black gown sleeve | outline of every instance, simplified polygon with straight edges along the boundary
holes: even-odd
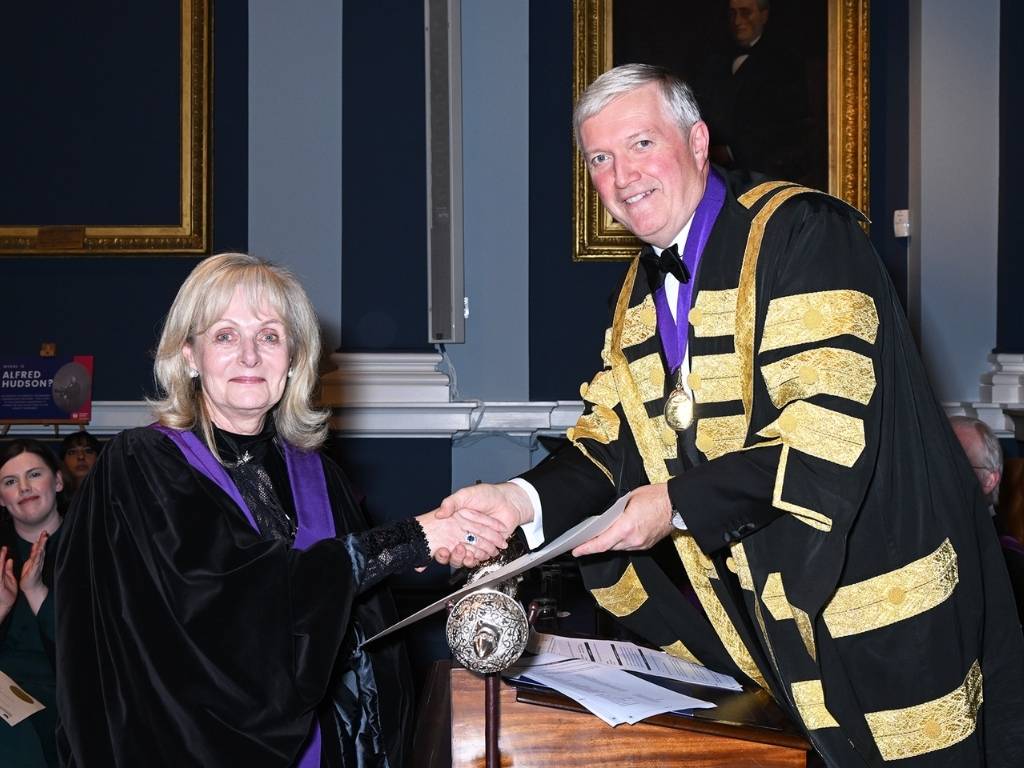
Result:
[[[422,527],[415,519],[407,518],[390,524],[379,526],[363,532],[346,536],[346,542],[352,566],[354,580],[360,592],[369,589],[391,574],[413,568],[427,565],[431,560],[427,540]]]

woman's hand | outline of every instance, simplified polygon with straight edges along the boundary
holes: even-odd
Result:
[[[48,589],[42,581],[42,569],[45,558],[45,547],[49,534],[44,531],[33,545],[29,557],[22,566],[20,582],[20,587],[26,598],[33,613],[38,614],[39,609],[48,594]]]
[[[6,546],[0,548],[0,623],[4,620],[16,602],[18,591],[18,582],[14,574],[14,563],[12,558],[8,557],[8,551]]]
[[[424,530],[431,556],[445,563],[436,556],[439,550],[450,551],[460,544],[469,552],[465,565],[471,566],[495,556],[501,550],[506,548],[507,543],[503,525],[500,521],[486,515],[469,510],[461,510],[449,517],[439,518],[435,510],[416,518]]]
[[[462,488],[443,500],[435,511],[441,518],[470,512],[483,514],[500,523],[506,539],[510,536],[516,527],[532,521],[534,516],[532,504],[526,492],[515,483],[506,482],[498,484],[480,483]],[[478,559],[471,555],[467,558],[467,547],[461,540],[452,548],[443,548],[433,556],[440,563],[459,567],[463,566],[474,567]]]

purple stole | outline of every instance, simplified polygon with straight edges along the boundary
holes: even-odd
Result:
[[[334,537],[336,533],[322,463],[317,453],[300,450],[282,440],[287,469],[298,519],[297,529],[293,548],[303,550],[320,540]],[[168,436],[180,449],[190,465],[214,483],[230,497],[242,511],[254,530],[259,530],[253,515],[224,467],[216,459],[204,443],[191,431],[174,429],[154,424],[154,428]],[[318,719],[314,714],[312,729],[302,749],[296,768],[318,768],[320,764],[321,744],[321,731]]]
[[[691,276],[688,282],[680,283],[676,306],[676,315],[673,319],[663,286],[653,293],[657,314],[657,325],[670,375],[680,366],[684,358],[687,345],[689,324],[688,319],[692,289],[701,255],[725,199],[726,191],[724,180],[712,168],[708,175],[705,192],[693,215],[690,228],[681,258]]]

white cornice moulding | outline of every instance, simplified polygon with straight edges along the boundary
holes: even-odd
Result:
[[[1024,403],[1024,354],[999,353],[989,355],[988,359],[992,367],[981,376],[980,396],[981,402],[1011,404],[1017,407]]]
[[[332,432],[347,437],[424,437],[447,438],[470,432],[522,435],[540,433],[559,434],[575,424],[583,409],[582,401],[484,402],[474,400],[450,402],[449,377],[437,369],[443,358],[437,353],[384,353],[335,353],[329,357],[337,368],[321,377],[321,405],[330,408],[329,426]],[[113,435],[125,429],[149,424],[154,420],[146,403],[141,401],[95,401],[93,405],[93,419],[87,430],[98,435]],[[15,425],[8,434],[52,434],[54,428],[38,425]],[[77,426],[63,425],[60,435],[76,430]]]
[[[979,402],[943,402],[942,406],[948,416],[965,415],[979,419],[991,428],[997,437],[1014,439],[1015,435],[1014,419],[1007,412],[1024,410],[1024,354],[1014,353],[989,354],[987,358],[991,368],[980,375]]]
[[[514,435],[541,433],[563,433],[567,427],[573,425],[583,409],[582,401],[522,402],[487,402],[465,401],[448,403],[408,403],[352,404],[333,408],[329,423],[332,432],[342,436],[355,437],[370,437],[449,438],[461,433],[498,433]]]
[[[489,402],[466,401],[449,403],[363,403],[332,407],[329,422],[332,432],[349,437],[427,437],[450,438],[457,434],[474,431],[518,435],[538,433],[562,433],[576,421],[583,409],[582,401],[520,402]],[[93,405],[93,421],[85,427],[90,433],[100,436],[112,436],[126,429],[149,425],[154,419],[145,401],[95,401]],[[45,425],[12,425],[7,437],[26,435],[54,435],[54,427]],[[58,434],[62,436],[78,430],[78,425],[59,425]]]
[[[442,360],[441,354],[432,353],[349,353],[333,353],[330,358],[336,369],[321,376],[321,404],[332,407],[371,403],[449,403],[449,375],[437,370],[437,366]]]
[[[517,435],[541,432],[562,432],[574,423],[582,411],[582,402],[506,402],[450,401],[449,375],[436,369],[443,357],[435,353],[360,353],[342,352],[329,356],[337,369],[322,376],[321,403],[331,409],[330,427],[333,432],[344,436],[367,437],[428,437],[449,438],[458,433],[487,432]]]

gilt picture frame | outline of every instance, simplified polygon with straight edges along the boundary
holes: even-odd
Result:
[[[209,253],[211,182],[210,151],[212,25],[210,0],[183,0],[148,12],[140,5],[131,17],[119,6],[100,3],[77,6],[64,16],[34,25],[30,6],[21,11],[24,43],[19,49],[21,109],[16,115],[18,144],[32,153],[32,162],[7,173],[2,191],[5,211],[0,217],[0,257],[193,255]],[[146,205],[138,202],[150,194],[156,202]]]

